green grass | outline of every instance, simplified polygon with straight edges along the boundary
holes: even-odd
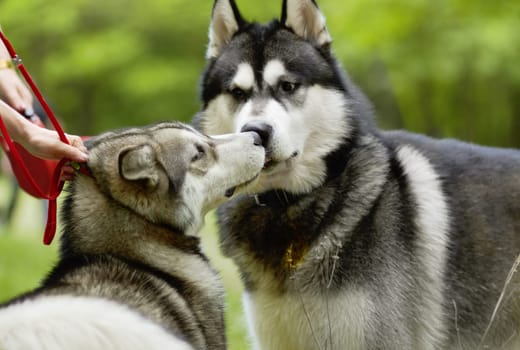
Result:
[[[44,226],[44,211],[43,202],[20,192],[13,220],[8,225],[0,226],[0,303],[36,287],[41,279],[48,273],[57,259],[57,237],[51,246],[44,246],[42,241]],[[215,267],[221,274],[227,294],[226,321],[229,349],[234,350],[243,350],[249,348],[246,333],[246,327],[241,305],[241,299],[242,286],[235,267],[230,260],[223,257],[219,251],[214,217],[212,213],[206,218],[207,222],[201,233],[204,250]],[[0,176],[0,211],[4,210],[10,188],[8,182]]]
[[[0,302],[8,299],[12,297],[35,287],[41,279],[51,267],[55,260],[55,249],[44,247],[34,239],[12,235],[8,235],[3,232],[0,241]]]

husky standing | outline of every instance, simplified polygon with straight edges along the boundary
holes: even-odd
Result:
[[[90,156],[88,164],[93,178],[78,174],[72,184],[62,212],[63,230],[60,261],[38,289],[0,308],[0,350],[132,350],[191,350],[195,349],[222,350],[226,348],[223,308],[223,289],[220,279],[201,251],[197,234],[206,212],[255,179],[264,164],[264,153],[258,134],[252,133],[216,138],[210,138],[181,123],[162,123],[153,126],[106,133],[88,141]]]
[[[331,53],[331,39],[322,14],[313,0],[284,0],[281,19],[265,24],[251,23],[243,19],[233,0],[216,0],[213,7],[206,69],[202,77],[202,110],[194,120],[196,126],[208,134],[254,131],[262,136],[268,161],[254,188],[256,195],[241,195],[219,209],[222,249],[237,264],[245,284],[244,304],[256,348],[268,350],[445,349],[461,350],[490,349],[520,349],[520,285],[515,275],[506,282],[509,271],[520,253],[520,151],[488,148],[451,140],[437,140],[405,132],[384,132],[373,126],[371,105],[348,79]]]

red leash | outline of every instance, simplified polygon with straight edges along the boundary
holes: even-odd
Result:
[[[44,160],[33,156],[20,145],[14,142],[9,135],[0,115],[0,130],[3,135],[3,140],[0,136],[0,143],[10,161],[14,173],[21,188],[30,194],[38,198],[47,199],[49,203],[47,219],[44,236],[43,243],[47,245],[51,243],[55,235],[56,227],[57,206],[56,200],[62,190],[64,183],[60,179],[62,168],[68,161],[68,159],[63,159],[58,162],[54,161]],[[69,144],[68,140],[62,128],[53,112],[45,100],[11,44],[1,30],[0,32],[0,38],[4,44],[15,64],[45,111],[53,126],[59,135],[60,140],[65,143]],[[34,178],[32,174],[39,174]]]
[[[18,68],[22,74],[25,80],[35,95],[49,118],[55,129],[59,135],[61,141],[67,144],[69,144],[68,140],[62,128],[53,112],[47,103],[34,82],[32,78],[24,66],[20,57],[18,56],[13,47],[2,31],[0,31],[0,37],[2,41],[7,49],[14,63]]]

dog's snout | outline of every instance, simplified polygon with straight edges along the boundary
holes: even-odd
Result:
[[[255,145],[260,145],[264,147],[267,147],[270,141],[272,136],[273,128],[269,124],[263,123],[256,123],[252,124],[247,124],[242,127],[241,132],[253,132],[258,136],[254,136],[255,140],[254,139]]]

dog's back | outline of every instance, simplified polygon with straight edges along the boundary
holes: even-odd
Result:
[[[44,302],[40,300],[32,300],[11,308],[4,310],[0,319],[0,342],[2,349],[15,350],[55,350],[76,349],[81,350],[104,349],[149,349],[158,350],[165,349],[190,350],[194,348],[182,340],[173,336],[156,324],[149,322],[144,318],[119,304],[112,303],[104,299],[55,297],[57,298],[47,298]]]

